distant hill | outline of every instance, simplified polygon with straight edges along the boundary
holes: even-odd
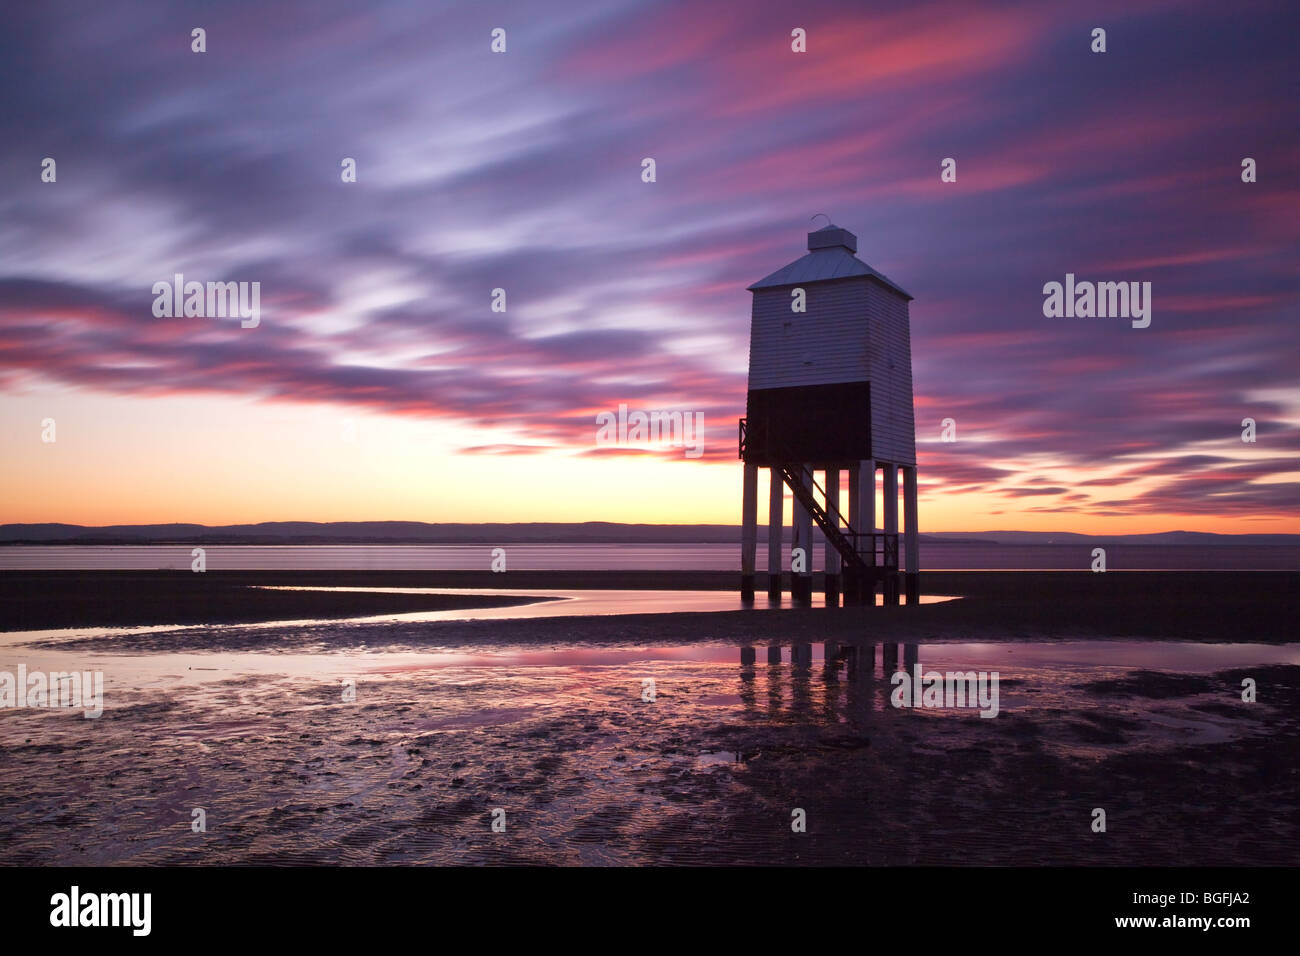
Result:
[[[53,544],[156,544],[160,543],[263,544],[413,544],[589,542],[731,543],[739,541],[739,527],[723,525],[659,525],[598,522],[576,523],[457,523],[437,524],[403,521],[368,522],[271,522],[242,525],[210,526],[194,524],[126,525],[96,527],[62,524],[0,524],[0,543]]]
[[[1300,534],[1243,534],[1229,535],[1204,532],[1174,531],[1156,533],[1121,535],[1090,535],[1068,532],[989,531],[985,532],[945,532],[942,536],[952,542],[977,541],[983,543],[993,542],[1009,545],[1096,544],[1105,543],[1152,546],[1157,545],[1180,546],[1300,546]]]
[[[188,524],[121,525],[98,527],[53,523],[0,525],[0,544],[52,545],[57,544],[241,544],[274,545],[309,544],[390,544],[575,543],[740,543],[740,527],[735,525],[665,525],[600,522],[568,523],[457,523],[437,524],[403,521],[367,522],[280,522],[219,526]],[[931,544],[1003,544],[1007,545],[1096,544],[1223,546],[1300,546],[1300,534],[1252,534],[1232,535],[1179,531],[1150,534],[1094,536],[1068,532],[992,531],[921,534],[921,541]]]

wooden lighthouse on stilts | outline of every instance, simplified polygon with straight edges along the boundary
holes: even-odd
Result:
[[[763,467],[770,472],[767,571],[768,597],[780,599],[783,571],[790,571],[792,596],[796,602],[811,602],[814,547],[812,527],[816,524],[823,540],[826,603],[874,603],[878,589],[887,604],[898,604],[901,583],[910,604],[919,599],[916,464],[909,324],[909,294],[856,257],[857,241],[853,233],[832,224],[808,234],[808,254],[749,286],[753,296],[746,417],[740,420],[740,457],[744,463],[742,510],[742,597],[752,602],[756,583],[758,472]],[[790,549],[783,552],[784,488],[793,496]],[[904,503],[904,546],[900,563],[899,514],[900,471]],[[877,527],[877,474],[881,476],[883,512]],[[847,508],[841,496],[841,476],[847,476]]]

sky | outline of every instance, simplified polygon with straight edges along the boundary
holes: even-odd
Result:
[[[1289,0],[1057,3],[638,2],[116,2],[7,5],[0,31],[0,522],[134,523],[317,520],[739,522],[741,480],[735,422],[744,412],[751,294],[746,286],[800,256],[819,212],[858,235],[859,257],[909,291],[922,530],[1300,532],[1299,159],[1296,5]],[[1151,282],[1152,320],[1045,317],[1043,286],[1070,273],[1082,280]],[[702,414],[703,455],[598,443],[596,415],[620,407]],[[154,315],[154,283],[185,280],[260,282],[260,320]],[[943,159],[956,159],[956,181],[941,182]],[[1255,159],[1257,182],[1241,181],[1245,157]],[[793,29],[806,30],[806,53],[792,50]],[[941,441],[942,420],[954,420],[957,441]],[[192,51],[193,28],[205,30],[206,52]],[[1106,30],[1106,52],[1091,51],[1096,27]],[[356,160],[356,182],[343,182],[343,159]],[[55,159],[55,182],[41,181],[44,159]]]

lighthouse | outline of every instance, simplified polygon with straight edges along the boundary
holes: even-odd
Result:
[[[756,583],[758,472],[766,468],[769,476],[767,583],[769,598],[781,598],[783,572],[790,572],[793,600],[811,602],[814,550],[813,525],[820,529],[827,604],[874,603],[878,590],[887,604],[897,604],[901,586],[910,604],[919,599],[916,460],[909,324],[910,294],[857,257],[857,236],[831,223],[807,234],[807,253],[749,286],[752,307],[746,416],[739,421],[739,455],[743,463],[742,526],[742,598],[753,601]],[[787,549],[784,528],[785,489],[793,499]],[[903,547],[900,555],[899,490],[903,495]],[[881,497],[881,515],[875,514],[878,489]]]

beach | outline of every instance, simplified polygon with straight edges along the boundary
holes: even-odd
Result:
[[[511,592],[540,589],[573,590],[714,591],[735,593],[735,614],[710,614],[707,625],[719,636],[740,639],[774,633],[807,639],[847,638],[877,629],[897,639],[934,636],[1000,639],[1051,639],[1062,636],[1158,638],[1221,641],[1288,641],[1297,639],[1300,571],[1210,571],[1014,572],[957,571],[924,573],[923,589],[926,594],[961,596],[961,601],[919,608],[840,608],[825,616],[782,607],[779,618],[768,619],[765,574],[758,574],[759,597],[750,612],[740,613],[738,573],[716,571],[513,571],[503,574],[481,571],[344,571],[250,570],[246,571],[0,571],[0,632],[74,627],[252,623],[277,620],[340,619],[459,607],[508,606],[524,603]],[[654,621],[623,620],[618,630],[645,639],[695,633],[704,623],[685,615],[654,614]],[[610,631],[601,621],[574,620],[513,630],[511,640],[551,639],[570,632],[598,638]],[[385,593],[367,589],[423,589],[492,590],[488,596]],[[470,628],[482,640],[492,640],[497,628]],[[271,588],[356,588],[352,591],[275,590]],[[814,594],[821,593],[821,575],[814,575]]]
[[[734,592],[738,576],[721,572],[251,572],[10,572],[0,575],[0,668],[103,671],[103,716],[41,706],[0,709],[0,862],[7,864],[618,864],[1288,864],[1300,849],[1300,683],[1296,572],[926,573],[923,594],[954,599],[912,607],[769,609],[762,594],[753,607],[728,610],[421,621],[422,613],[522,613],[539,600],[560,607],[573,591],[679,593]],[[914,667],[998,672],[1002,699],[994,720],[971,710],[893,707],[893,673]],[[457,589],[461,594],[271,588]],[[1243,701],[1243,681],[1253,682],[1258,699]],[[1096,809],[1105,810],[1106,830],[1094,830]]]

